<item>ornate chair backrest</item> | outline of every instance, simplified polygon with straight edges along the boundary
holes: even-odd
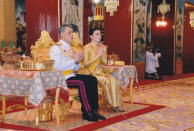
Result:
[[[48,32],[44,30],[45,31],[41,31],[41,35],[39,39],[36,41],[34,46],[31,46],[31,52],[33,59],[39,61],[47,60],[51,59],[49,57],[50,49],[55,43],[51,37],[50,36]]]

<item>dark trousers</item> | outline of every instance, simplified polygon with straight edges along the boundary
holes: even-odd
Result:
[[[99,109],[98,100],[98,85],[96,77],[89,75],[85,75],[75,74],[77,75],[66,80],[68,88],[78,88],[79,92],[79,95],[82,106],[81,109],[83,113],[86,112],[92,111],[93,110],[97,111]]]
[[[145,72],[145,74],[144,78],[147,79],[156,80],[160,80],[160,78],[157,72],[153,73],[149,73]]]
[[[159,79],[162,79],[160,68],[161,67],[157,67],[156,69],[159,76]]]

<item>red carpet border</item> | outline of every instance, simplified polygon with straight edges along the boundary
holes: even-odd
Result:
[[[136,104],[149,106],[147,107],[130,112],[120,115],[112,117],[103,121],[102,121],[91,123],[88,124],[77,128],[72,129],[69,131],[76,131],[80,130],[89,131],[101,128],[108,125],[121,121],[134,117],[140,115],[153,111],[160,109],[165,107],[166,106],[155,105],[147,104],[137,103],[133,103]],[[17,130],[33,130],[42,131],[46,131],[46,130],[38,128],[34,128],[25,126],[13,125],[14,124],[1,123],[0,126],[0,128],[10,129]],[[127,103],[129,102],[124,102]]]
[[[108,125],[121,121],[134,117],[140,115],[157,110],[164,108],[166,106],[156,105],[145,104],[139,103],[135,103],[138,104],[146,105],[150,106],[148,107],[134,111],[127,113],[123,114],[125,115],[120,115],[112,117],[106,120],[93,123],[88,124],[77,128],[71,129],[70,131],[84,130],[85,131],[95,130],[96,129],[101,128]],[[160,80],[155,81],[153,80],[149,80],[139,81],[139,85],[153,84],[162,82],[172,80],[184,78],[189,77],[193,77],[194,75],[194,73],[189,73],[191,74],[186,74],[174,76],[165,76],[164,75],[163,80],[158,81]],[[46,130],[35,128],[34,128],[23,126],[16,125],[4,123],[0,123],[0,128],[10,129],[17,130],[33,130],[42,131],[46,131]],[[15,105],[15,101],[11,100],[9,100],[5,103],[7,103],[7,106],[9,106],[13,104],[14,103]],[[17,110],[11,111],[9,112],[19,111],[24,109],[20,109],[16,107]],[[17,105],[18,104],[24,104],[22,100],[21,99],[19,103],[17,101]],[[1,110],[1,106],[0,104],[0,108]],[[190,131],[190,129],[187,130]],[[8,111],[7,113],[9,113]]]
[[[95,129],[101,128],[108,125],[113,124],[117,122],[125,120],[133,117],[147,113],[153,111],[161,109],[165,107],[166,106],[156,105],[146,104],[138,103],[134,103],[136,104],[149,105],[149,107],[148,107],[134,111],[121,115],[120,115],[107,119],[106,120],[93,123],[80,127],[72,129],[73,130],[68,130],[71,131],[77,131],[81,130],[88,131],[97,130]]]

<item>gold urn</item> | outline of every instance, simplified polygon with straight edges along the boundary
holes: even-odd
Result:
[[[39,121],[44,122],[51,121],[52,119],[52,111],[53,113],[52,106],[52,100],[50,99],[46,99],[42,104],[39,110]]]

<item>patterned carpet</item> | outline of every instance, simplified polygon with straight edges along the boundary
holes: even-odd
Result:
[[[70,130],[70,129],[85,125],[87,130],[91,130],[91,128],[88,128],[87,125],[93,126],[104,127],[96,130],[101,131],[194,131],[194,77],[185,78],[157,83],[154,84],[144,85],[143,89],[139,89],[134,92],[133,97],[136,103],[136,104],[132,105],[125,103],[129,110],[129,114],[133,116],[128,119],[129,120],[124,120],[126,117],[122,121],[118,122],[118,117],[113,116],[118,116],[123,117],[122,115],[117,113],[103,105],[102,104],[100,112],[108,118],[110,118],[109,121],[101,121],[97,123],[90,123],[86,121],[81,120],[81,116],[80,107],[79,103],[74,104],[72,109],[68,111],[67,120],[62,122],[57,126],[55,122],[40,123],[39,129],[60,130]],[[13,124],[21,125],[31,127],[35,127],[35,122],[33,121],[34,117],[34,113],[32,109],[28,114],[28,118],[24,116],[22,111],[14,113],[6,114],[6,123]],[[145,112],[144,108],[145,109],[151,107],[148,105],[137,104],[139,103],[144,103],[154,105],[163,105],[167,107],[158,110]],[[140,110],[144,113],[137,113],[136,110]],[[115,120],[110,121],[113,117]],[[125,100],[129,100],[126,97]],[[108,123],[107,125],[102,125]],[[80,128],[77,129],[80,130]]]
[[[146,109],[148,109],[148,111],[157,110],[153,108],[154,106],[154,105],[134,104],[132,105],[128,103],[125,103],[126,108],[127,106],[128,111],[123,113],[114,111],[106,106],[105,105],[101,105],[100,109],[100,113],[104,115],[109,120],[103,121],[101,121],[97,123],[94,123],[82,120],[81,116],[80,105],[81,107],[80,103],[75,103],[72,108],[73,109],[68,110],[66,120],[59,122],[61,123],[57,125],[55,119],[56,118],[53,118],[54,120],[50,122],[40,122],[39,127],[39,129],[46,129],[54,131],[55,130],[57,131],[68,130],[82,126],[86,125],[91,125],[95,126],[97,124],[103,125],[104,123],[108,122],[108,126],[111,123],[117,122],[126,118],[130,118],[126,115],[125,116],[122,114],[128,114],[132,113],[131,117],[132,116],[137,116],[139,114],[142,114],[146,112],[145,108]],[[24,111],[21,111],[7,114],[6,117],[6,123],[8,124],[12,124],[17,125],[30,127],[35,128],[35,120],[34,122],[35,116],[35,111],[36,110],[32,109],[28,111],[28,115],[26,116],[24,115]],[[112,121],[109,119],[116,119],[113,117],[117,117],[118,119]],[[155,106],[157,109],[160,108],[164,108],[159,106],[160,107]],[[133,115],[133,111],[136,115]],[[139,113],[137,114],[136,112],[139,111]]]
[[[167,107],[156,111],[155,111],[134,117],[130,119],[123,121],[117,123],[98,130],[99,131],[194,131],[194,118],[194,77],[189,77],[191,78],[187,78],[169,81],[156,84],[145,85],[144,88],[148,89],[146,90],[138,90],[140,91],[134,93],[134,99],[136,102],[140,102],[150,104],[157,104],[166,106]]]

